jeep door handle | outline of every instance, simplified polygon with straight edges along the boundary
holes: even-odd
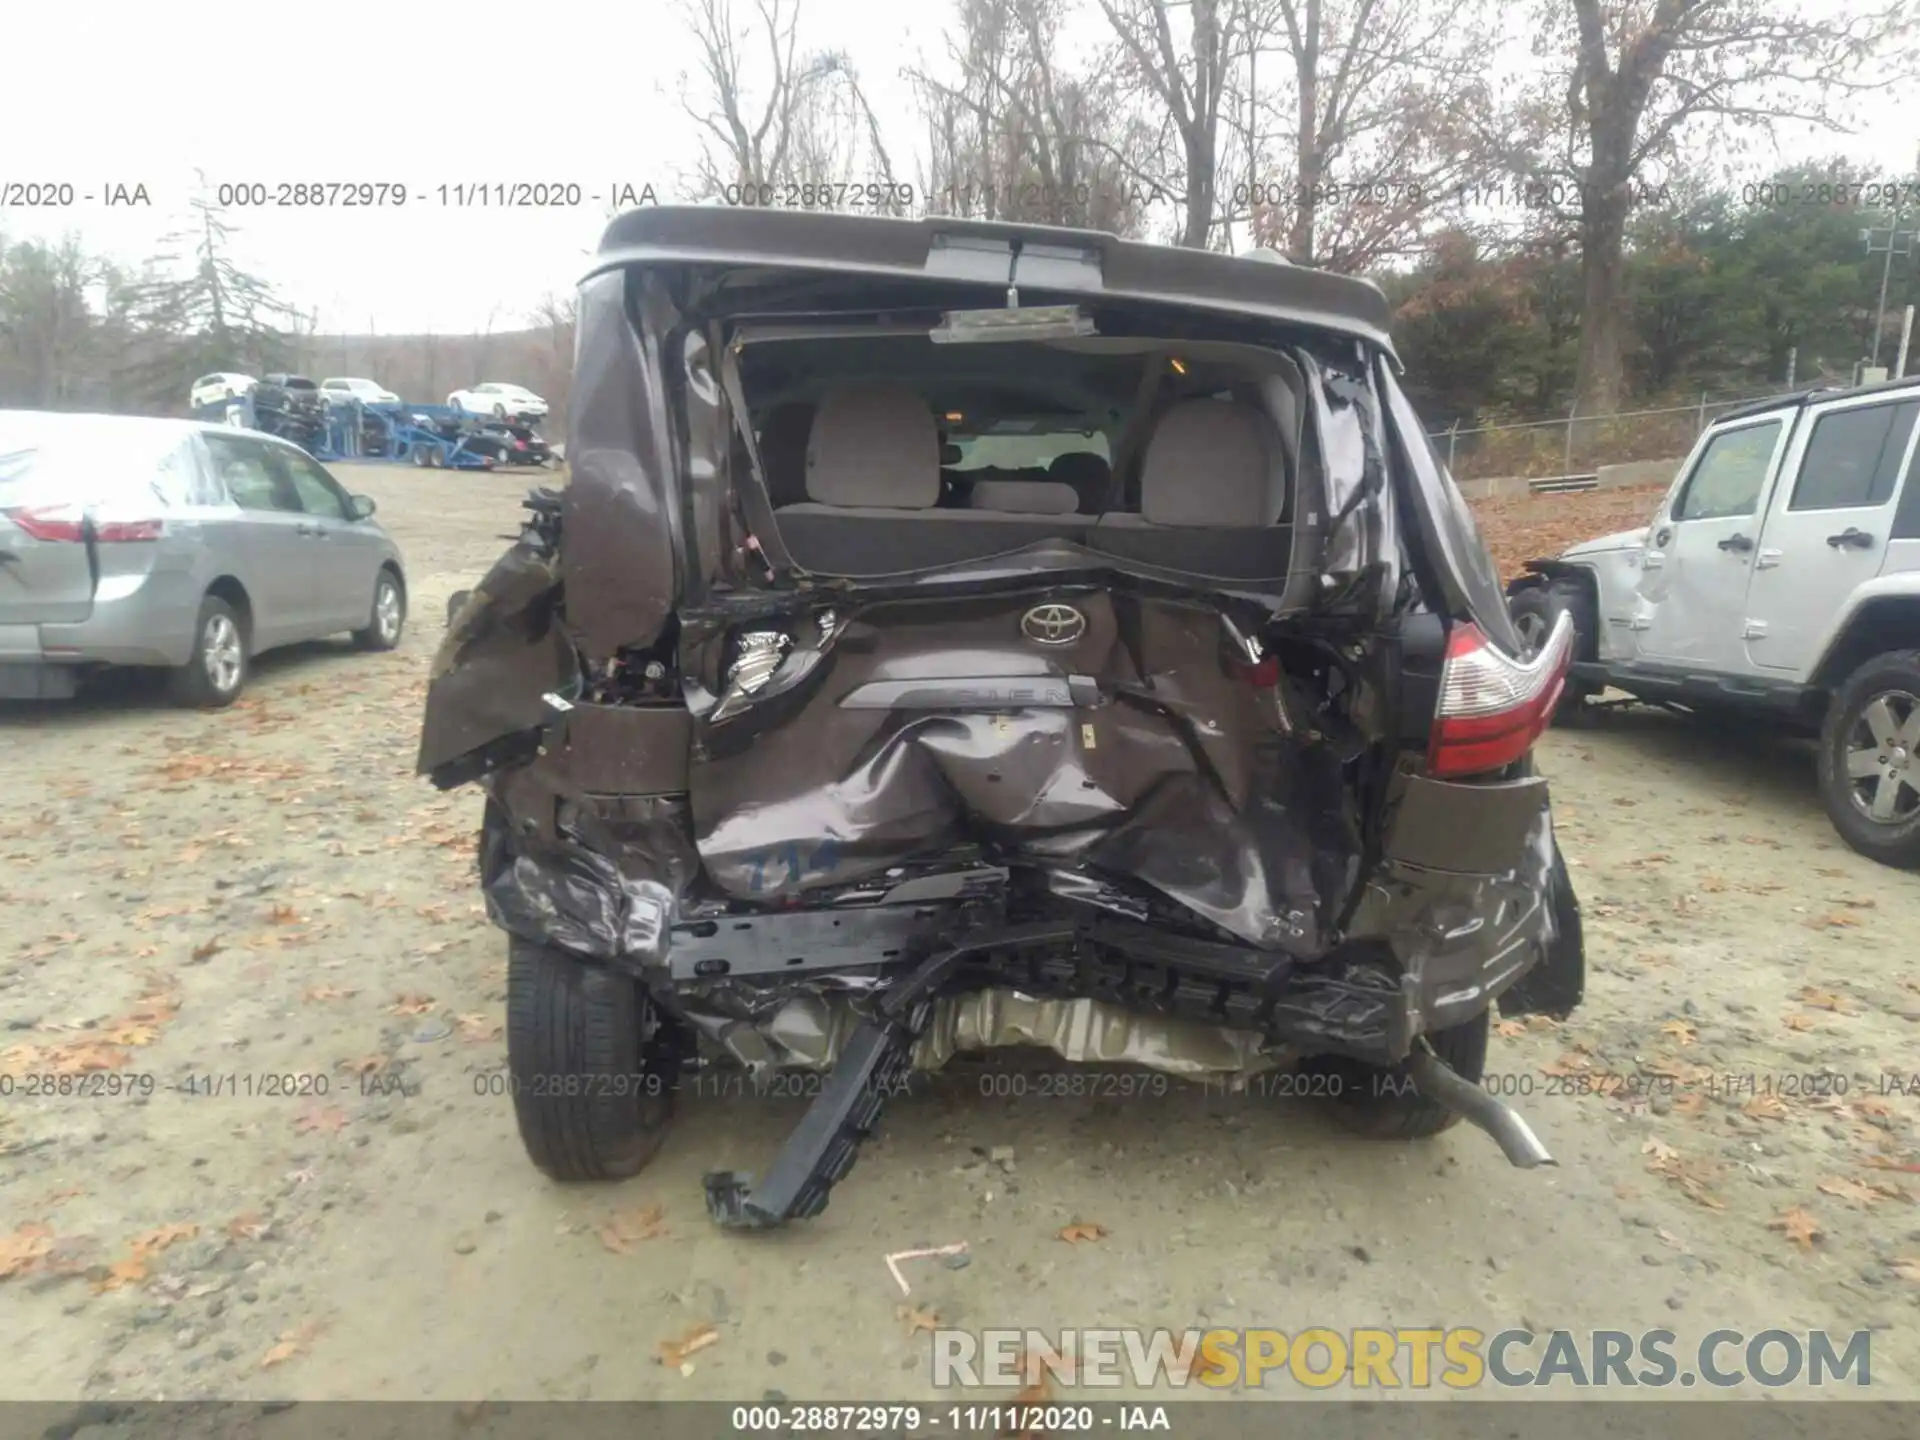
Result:
[[[1874,543],[1873,536],[1854,527],[1849,527],[1841,533],[1826,537],[1826,544],[1837,549],[1845,547],[1864,549],[1870,548]]]
[[[1753,541],[1742,534],[1736,533],[1716,543],[1721,550],[1729,552],[1747,552],[1753,550]]]

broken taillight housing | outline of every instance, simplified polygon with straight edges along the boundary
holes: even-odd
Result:
[[[1573,650],[1574,628],[1571,616],[1563,610],[1540,650],[1525,660],[1513,659],[1493,645],[1475,624],[1457,623],[1450,632],[1441,679],[1439,705],[1430,736],[1428,771],[1435,777],[1472,775],[1497,770],[1524,757],[1549,724],[1562,693]]]

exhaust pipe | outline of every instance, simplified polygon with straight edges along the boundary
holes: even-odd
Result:
[[[1405,1062],[1405,1069],[1420,1093],[1463,1116],[1493,1137],[1511,1164],[1522,1169],[1557,1164],[1520,1114],[1481,1087],[1464,1078],[1418,1041]]]

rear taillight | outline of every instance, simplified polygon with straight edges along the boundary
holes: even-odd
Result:
[[[15,508],[5,512],[14,525],[34,539],[42,541],[80,543],[85,539],[84,513],[72,507]]]
[[[1570,614],[1560,613],[1545,644],[1528,661],[1516,661],[1494,647],[1477,627],[1469,623],[1456,624],[1450,633],[1441,680],[1439,708],[1431,732],[1428,760],[1429,774],[1438,777],[1469,775],[1500,769],[1524,757],[1549,724],[1561,696],[1573,650],[1574,628]]]
[[[164,521],[155,519],[132,521],[110,521],[100,522],[96,525],[94,538],[97,542],[104,543],[155,541],[164,537]]]
[[[76,506],[24,508],[7,511],[8,518],[29,536],[42,541],[80,543],[89,538],[85,513]],[[120,543],[160,540],[164,534],[164,521],[156,519],[95,521],[90,537],[97,543]]]

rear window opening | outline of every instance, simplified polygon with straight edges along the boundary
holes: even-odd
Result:
[[[1209,579],[1279,584],[1287,575],[1301,466],[1304,382],[1287,356],[1253,346],[1099,337],[941,345],[920,333],[813,332],[797,337],[757,335],[742,348],[740,375],[776,528],[795,564],[815,573],[847,578],[880,577],[991,559],[1050,541]]]

